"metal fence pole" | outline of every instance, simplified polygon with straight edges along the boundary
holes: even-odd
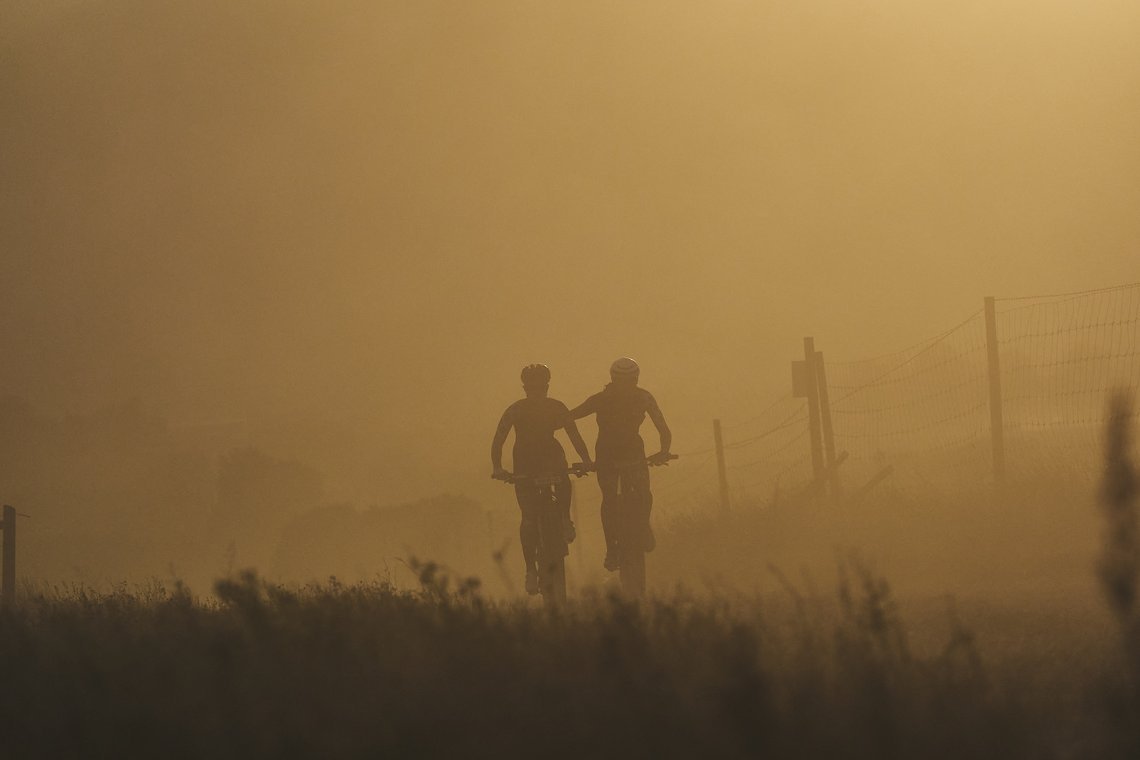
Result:
[[[1004,484],[1006,476],[1001,381],[996,320],[995,299],[991,296],[984,299],[989,390],[989,400],[993,465],[994,482],[1000,487]]]
[[[730,500],[721,423],[719,419],[713,419],[714,440],[718,472],[720,503],[721,514],[727,514],[730,509]]]

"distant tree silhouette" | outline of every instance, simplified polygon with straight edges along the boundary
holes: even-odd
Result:
[[[477,502],[464,496],[442,495],[405,504],[357,510],[345,504],[319,508],[302,513],[285,525],[270,568],[279,576],[300,580],[323,579],[333,575],[343,580],[368,580],[400,568],[400,561],[416,556],[444,563],[464,572],[488,573],[490,554],[485,513]]]
[[[238,565],[266,568],[272,547],[277,544],[282,527],[292,518],[319,505],[323,494],[323,477],[316,470],[298,461],[278,459],[252,447],[233,450],[220,458],[216,504],[213,523],[217,539],[236,544],[235,560]]]

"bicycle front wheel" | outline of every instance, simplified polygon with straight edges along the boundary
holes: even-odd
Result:
[[[540,541],[538,551],[539,588],[546,604],[560,604],[567,599],[565,561],[568,551],[560,510],[553,492],[550,492],[544,500],[540,523]]]
[[[623,592],[629,596],[638,597],[644,596],[646,585],[646,555],[639,542],[635,541],[629,541],[622,547],[620,565],[620,579]]]

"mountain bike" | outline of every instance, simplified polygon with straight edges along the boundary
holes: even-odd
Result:
[[[508,472],[503,482],[514,485],[518,488],[518,496],[536,509],[538,525],[537,566],[539,581],[539,591],[547,604],[560,604],[566,600],[565,558],[569,553],[568,542],[564,527],[564,511],[557,501],[556,486],[567,481],[570,474],[580,478],[588,475],[585,466],[579,463],[560,472],[536,476],[517,476]]]
[[[663,457],[656,455],[636,460],[618,463],[614,466],[618,476],[618,492],[616,543],[619,559],[619,573],[622,589],[628,595],[638,597],[644,596],[646,585],[646,553],[654,548],[655,544],[649,524],[651,498],[648,467],[663,466],[679,457],[675,453]]]

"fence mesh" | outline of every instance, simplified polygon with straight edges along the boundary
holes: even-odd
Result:
[[[1140,385],[1140,284],[1088,292],[1016,299],[999,299],[996,307],[1007,459],[1010,476],[1019,478],[1052,477],[1059,473],[1090,478],[1098,475],[1108,396],[1116,388],[1128,389],[1134,397]]]
[[[893,481],[901,486],[939,484],[983,472],[990,461],[987,362],[984,318],[981,310],[948,331],[894,355],[859,361],[827,363],[827,375],[837,450],[848,451],[849,458],[843,469],[843,480],[853,485],[867,481],[877,470],[889,465],[894,469]]]

